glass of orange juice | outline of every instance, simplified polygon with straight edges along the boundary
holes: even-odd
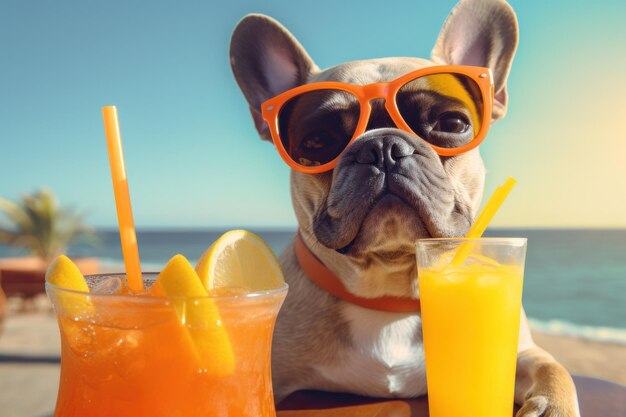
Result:
[[[523,276],[526,247],[526,238],[479,238],[475,239],[422,239],[417,242],[418,279],[422,313],[429,409],[431,417],[509,417],[513,415],[515,374],[521,306]],[[455,255],[461,247],[467,255],[461,259]]]
[[[275,320],[287,292],[287,284],[277,289],[251,293],[225,288],[206,297],[155,297],[129,294],[125,286],[124,275],[98,275],[86,277],[91,293],[67,290],[47,283],[47,292],[54,305],[60,328],[62,345],[60,385],[54,417],[100,417],[125,416],[176,417],[240,416],[275,417],[270,368],[271,342]],[[220,358],[203,356],[190,337],[189,333],[210,335],[219,326],[227,332],[234,359],[234,368],[224,373],[225,366],[213,366]],[[202,303],[220,312],[201,324],[185,321],[184,312],[192,308],[203,308]],[[146,273],[142,276],[148,290],[158,275]]]

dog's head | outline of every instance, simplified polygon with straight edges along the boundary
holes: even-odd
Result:
[[[422,139],[397,127],[382,102],[373,100],[366,130],[346,147],[331,171],[315,174],[291,171],[292,199],[303,238],[309,247],[343,282],[352,293],[367,297],[387,295],[407,296],[416,293],[414,243],[419,237],[451,237],[464,235],[472,222],[481,201],[484,183],[484,167],[477,148],[455,156],[441,156]],[[236,78],[249,104],[254,123],[262,139],[271,140],[270,130],[261,115],[261,104],[274,96],[301,85],[322,81],[338,81],[358,85],[388,82],[417,69],[443,64],[488,67],[493,72],[494,98],[492,114],[483,116],[486,124],[505,116],[507,102],[506,80],[517,44],[517,26],[515,14],[507,3],[497,0],[463,0],[454,9],[445,23],[429,60],[418,58],[388,58],[349,62],[324,70],[319,70],[302,46],[282,25],[267,16],[249,15],[238,24],[231,40],[231,65]],[[319,148],[338,145],[333,140],[338,132],[355,123],[345,111],[346,101],[341,93],[324,92],[301,98],[291,106],[284,131],[289,131],[291,152],[302,165],[318,165]],[[432,142],[461,139],[477,129],[470,120],[447,110],[455,104],[439,90],[430,95],[428,83],[420,88],[421,102],[417,117],[426,131],[419,136],[432,135]]]

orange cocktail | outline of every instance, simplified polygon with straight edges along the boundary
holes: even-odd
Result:
[[[524,261],[526,244],[526,239],[485,239],[426,239],[418,241],[417,248],[419,287],[422,310],[423,331],[430,417],[509,417],[513,414],[514,387],[520,318]],[[454,258],[461,248],[465,255],[459,258]]]
[[[246,416],[275,417],[270,370],[270,354],[272,333],[276,316],[287,292],[287,287],[259,292],[245,293],[223,289],[206,297],[193,298],[177,297],[155,297],[120,293],[95,295],[92,288],[107,277],[103,276],[88,277],[91,294],[66,290],[47,283],[47,290],[58,316],[62,342],[61,377],[55,417],[106,417],[145,416],[155,417]],[[190,334],[212,333],[212,326],[226,329],[234,358],[234,369],[224,374],[210,362],[220,359],[203,356]],[[201,306],[204,302],[218,308],[219,314],[214,317],[216,322],[204,321],[201,329],[193,328],[199,324],[185,321],[184,311]],[[157,275],[144,274],[144,281],[148,288]]]

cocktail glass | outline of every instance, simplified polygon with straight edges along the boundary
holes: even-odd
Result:
[[[123,417],[127,416],[174,417],[242,416],[275,417],[270,366],[271,342],[275,320],[287,292],[287,285],[277,289],[248,293],[226,290],[208,297],[158,297],[124,294],[100,294],[77,292],[47,284],[47,292],[57,314],[62,343],[61,374],[55,417]],[[199,330],[211,333],[211,327],[223,326],[226,330],[235,359],[234,371],[228,375],[215,374],[207,363],[217,358],[200,357],[188,333]],[[193,329],[198,324],[185,322],[184,309],[200,307],[204,303],[210,303],[220,311],[214,322],[203,322],[204,329]],[[92,289],[113,278],[125,279],[123,274],[87,276],[87,282]],[[144,285],[149,288],[158,274],[143,273]]]
[[[520,318],[526,238],[479,238],[475,239],[422,239],[417,242],[418,277],[422,314],[429,408],[431,417],[509,417],[513,415],[515,374]],[[454,259],[460,248],[466,256]]]

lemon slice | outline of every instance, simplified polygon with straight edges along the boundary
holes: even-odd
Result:
[[[45,281],[63,289],[89,293],[90,290],[84,277],[76,265],[65,255],[59,255],[49,266],[45,275]],[[93,314],[93,306],[86,295],[74,293],[57,291],[50,296],[56,298],[61,311],[73,317],[86,316]]]
[[[178,254],[171,258],[158,276],[150,290],[152,295],[161,296],[202,297],[208,295],[193,268],[188,261],[183,255]]]
[[[89,292],[89,288],[82,274],[76,265],[65,255],[59,255],[49,266],[45,275],[45,280],[54,285],[66,289],[85,292]]]
[[[199,362],[204,371],[214,376],[226,376],[234,373],[235,361],[229,337],[220,316],[217,305],[213,299],[207,297],[207,292],[193,268],[185,257],[181,255],[175,255],[167,264],[157,278],[150,291],[152,295],[163,296],[182,297],[172,301],[180,322],[184,325],[183,329],[184,333],[183,337],[188,338],[188,342],[193,349],[193,354]]]
[[[259,291],[273,289],[282,287],[285,282],[278,260],[267,244],[259,236],[244,230],[232,230],[224,234],[207,249],[198,262],[195,269],[203,284],[208,290],[230,287],[246,288],[250,291]]]

